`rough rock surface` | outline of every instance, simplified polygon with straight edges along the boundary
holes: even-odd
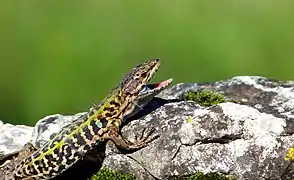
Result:
[[[138,114],[123,127],[122,134],[132,140],[135,136],[140,134],[143,128],[155,128],[160,137],[145,148],[128,154],[119,153],[110,141],[107,145],[106,156],[102,165],[121,172],[130,172],[136,175],[137,179],[167,179],[172,176],[189,174],[197,171],[201,171],[206,173],[215,172],[232,175],[238,179],[289,179],[294,176],[293,165],[283,159],[289,148],[293,146],[294,138],[294,82],[289,81],[285,82],[271,80],[261,77],[255,77],[243,76],[213,83],[189,83],[179,84],[163,92]],[[28,136],[34,131],[33,136],[30,138],[36,147],[42,145],[55,133],[81,115],[82,113],[71,116],[53,115],[42,118],[33,130],[28,127],[19,128],[20,133],[26,131]],[[203,107],[191,101],[182,101],[181,97],[186,91],[191,90],[195,91],[201,89],[207,89],[224,94],[227,99],[232,99],[238,103],[228,102],[209,107]],[[0,125],[0,150],[2,159],[10,154],[18,151],[29,138],[21,136],[15,136],[11,137],[3,134],[12,134],[12,130],[5,125]],[[16,143],[20,141],[24,143]]]
[[[8,123],[6,124],[0,121],[0,161],[13,154],[17,153],[30,139],[32,135],[32,133],[33,127],[30,127],[22,125],[13,125]]]

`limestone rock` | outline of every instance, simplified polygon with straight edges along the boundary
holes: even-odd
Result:
[[[116,170],[135,174],[138,179],[167,179],[173,176],[190,174],[199,171],[207,173],[212,172],[218,172],[236,177],[238,179],[289,179],[294,177],[293,165],[284,159],[289,148],[293,146],[294,138],[294,82],[289,81],[285,82],[267,79],[263,77],[242,76],[212,83],[182,83],[162,92],[140,112],[129,120],[122,129],[122,134],[132,140],[141,133],[143,128],[152,128],[161,136],[143,149],[127,154],[120,153],[110,141],[107,145],[103,166]],[[1,160],[22,147],[8,151],[4,149],[11,149],[16,146],[22,146],[25,141],[32,138],[34,146],[39,147],[51,138],[51,137],[84,113],[80,113],[72,116],[53,115],[45,117],[37,123],[34,129],[24,126],[0,125],[0,157]],[[202,107],[194,102],[180,100],[184,93],[190,90],[196,91],[201,89],[208,89],[224,95],[227,100],[233,100],[238,103],[227,102],[209,107]],[[12,133],[17,131],[17,135]]]

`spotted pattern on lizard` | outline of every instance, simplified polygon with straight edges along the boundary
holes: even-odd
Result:
[[[62,173],[78,161],[84,157],[86,153],[105,140],[112,140],[116,146],[128,150],[135,150],[146,146],[155,139],[155,137],[144,139],[135,143],[131,143],[120,134],[120,126],[125,119],[138,111],[138,107],[146,104],[153,96],[160,92],[160,88],[156,91],[145,91],[150,93],[144,94],[144,88],[148,88],[147,84],[159,67],[160,63],[159,59],[153,59],[137,66],[127,75],[123,79],[119,84],[101,103],[90,108],[89,112],[64,129],[42,147],[37,150],[31,155],[17,165],[13,174],[15,179],[50,179]],[[173,81],[170,79],[156,85],[159,86],[166,87]]]

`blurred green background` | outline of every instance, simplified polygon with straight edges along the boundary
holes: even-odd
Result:
[[[0,8],[0,107],[0,119],[5,122],[34,125],[40,118],[54,113],[71,114],[87,110],[92,103],[101,101],[107,94],[133,66],[155,57],[161,57],[162,65],[153,82],[173,77],[174,83],[185,82],[203,82],[220,80],[239,75],[257,75],[284,80],[294,79],[294,1],[258,0],[204,1],[194,0],[150,0],[146,1],[124,0],[95,1],[91,0],[80,1],[76,0],[55,0],[47,1],[28,0],[24,1],[2,1]]]

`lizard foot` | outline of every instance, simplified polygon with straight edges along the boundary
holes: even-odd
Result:
[[[136,135],[135,137],[136,141],[137,142],[133,144],[142,144],[146,145],[142,147],[144,147],[148,145],[148,144],[159,137],[159,134],[155,134],[152,137],[153,132],[154,133],[155,129],[153,128],[144,128],[140,134],[141,134],[140,137]],[[149,132],[146,131],[148,130]]]
[[[140,138],[136,137],[136,142],[131,142],[125,138],[114,128],[110,134],[109,139],[119,148],[125,150],[137,150],[147,146],[148,144],[159,137],[158,133],[152,136],[151,135],[155,130],[156,129],[151,129],[149,132],[145,133],[146,132],[146,128],[145,127],[139,137]]]

